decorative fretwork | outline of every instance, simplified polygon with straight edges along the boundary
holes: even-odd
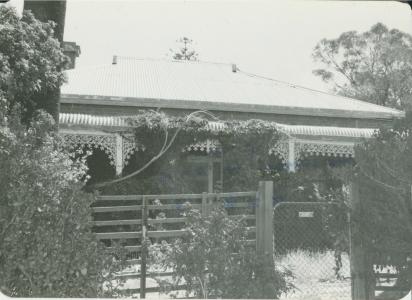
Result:
[[[103,150],[108,156],[111,165],[115,165],[116,149],[116,137],[111,135],[100,135],[86,134],[82,134],[76,133],[78,134],[61,133],[64,140],[69,149],[75,149],[79,147],[85,146],[90,148],[99,149]]]
[[[279,141],[274,147],[269,150],[269,154],[272,154],[278,156],[284,164],[287,164],[288,163],[289,151],[289,146],[287,140],[281,140],[283,141]]]
[[[79,147],[85,146],[91,148],[103,150],[108,156],[111,165],[115,165],[121,171],[122,167],[128,164],[130,158],[137,150],[144,150],[144,146],[137,144],[133,136],[124,136],[105,134],[95,134],[67,133],[61,133],[69,148],[74,150]],[[299,163],[302,158],[306,156],[319,156],[348,157],[354,157],[354,147],[353,143],[349,143],[329,141],[313,141],[291,140],[287,138],[282,138],[277,144],[270,149],[269,153],[278,156],[285,165],[289,166],[289,169],[294,170],[294,166]],[[184,147],[183,151],[203,151],[208,153],[219,151],[220,145],[218,140],[209,140],[194,143],[189,146]],[[289,155],[291,150],[294,155]],[[121,139],[116,142],[120,137]]]
[[[326,156],[341,157],[345,157],[349,158],[354,156],[354,144],[330,143],[315,143],[306,142],[302,143],[298,143],[300,146],[300,150],[298,156],[295,156],[297,161],[303,156]],[[295,149],[296,151],[296,146]]]
[[[220,145],[218,141],[216,140],[209,140],[208,138],[208,140],[200,142],[197,142],[188,146],[183,148],[183,152],[190,151],[204,151],[208,153],[217,151],[220,149]]]
[[[295,166],[299,164],[302,158],[308,156],[322,156],[345,157],[354,157],[354,144],[350,143],[344,143],[327,141],[323,142],[302,141],[296,140],[290,141],[285,138],[280,140],[275,146],[270,149],[269,153],[278,156],[284,164],[290,167],[291,165]],[[293,151],[293,157],[290,157],[289,151]]]
[[[124,166],[128,165],[130,157],[136,152],[140,150],[143,151],[145,150],[143,145],[136,143],[135,138],[132,136],[123,136],[122,145],[123,160]]]

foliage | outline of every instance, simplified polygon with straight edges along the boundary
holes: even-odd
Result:
[[[344,187],[347,181],[342,175],[347,173],[347,170],[353,168],[354,162],[351,158],[310,156],[302,158],[296,172],[289,172],[285,170],[273,172],[272,179],[274,183],[274,195],[276,203],[285,202],[303,202],[298,206],[289,206],[279,207],[276,211],[279,217],[275,217],[275,227],[278,231],[278,239],[283,241],[276,250],[282,252],[298,249],[306,249],[312,252],[316,252],[328,250],[333,250],[335,258],[335,271],[337,278],[341,277],[342,259],[342,253],[349,253],[349,232],[347,215],[349,208]],[[298,211],[314,211],[315,215],[312,220],[297,220]],[[306,205],[307,202],[319,202],[318,206]]]
[[[262,257],[258,257],[253,249],[249,247],[245,243],[248,237],[248,232],[243,219],[237,220],[229,217],[223,207],[215,207],[208,216],[203,216],[196,210],[189,208],[186,212],[187,221],[186,225],[187,235],[170,244],[165,243],[155,244],[150,247],[152,269],[159,271],[174,270],[173,282],[161,282],[166,291],[171,290],[184,280],[187,295],[192,294],[197,298],[276,298],[291,289],[288,279],[292,274],[288,271],[281,271],[265,261]]]
[[[145,151],[140,151],[135,160],[130,162],[134,170],[141,168],[151,159],[156,156],[175,135],[174,141],[166,152],[141,173],[127,182],[110,186],[102,190],[108,193],[109,189],[113,192],[125,191],[129,188],[143,190],[142,186],[149,188],[143,193],[147,193],[152,189],[167,192],[164,188],[184,183],[183,177],[185,170],[181,168],[182,164],[190,154],[190,151],[182,152],[183,149],[197,142],[209,139],[217,140],[222,147],[224,166],[225,190],[236,191],[242,191],[256,188],[259,180],[268,175],[269,165],[269,147],[275,144],[279,136],[276,123],[260,120],[234,121],[222,121],[221,126],[217,129],[212,126],[206,118],[196,116],[188,120],[184,117],[167,115],[163,112],[142,110],[136,117],[130,119],[130,124],[137,141],[145,146]],[[169,185],[162,182],[160,177],[170,179]]]
[[[279,170],[271,175],[275,186],[274,190],[275,192],[276,202],[288,201],[301,202],[305,202],[322,201],[325,197],[329,199],[330,195],[334,195],[341,190],[343,182],[336,172],[342,168],[353,165],[353,160],[349,158],[314,156],[303,157],[299,164],[296,172],[289,172],[285,169],[279,169],[274,166],[273,170]]]
[[[183,37],[175,41],[181,44],[181,46],[177,49],[176,50],[170,49],[170,51],[172,54],[172,58],[176,60],[183,60],[194,61],[198,60],[198,54],[195,50],[191,48],[192,43],[193,45],[193,40],[187,37]]]
[[[368,246],[371,252],[377,253],[381,252],[386,253],[383,257],[389,257],[392,263],[401,263],[405,258],[405,254],[412,250],[412,206],[411,202],[412,152],[412,117],[409,112],[406,118],[397,122],[393,129],[381,129],[375,137],[358,146],[355,150],[356,158],[356,165],[351,174],[352,180],[357,182],[359,186],[360,197],[362,201],[362,210],[354,216],[364,230]]]
[[[90,297],[114,295],[117,293],[113,275],[121,266],[121,261],[116,262],[102,247],[91,230],[90,205],[94,200],[94,195],[82,192],[84,174],[86,170],[84,160],[74,160],[62,149],[59,137],[50,129],[54,126],[52,117],[45,113],[38,113],[28,129],[20,123],[18,115],[9,115],[8,121],[3,116],[0,127],[0,288],[6,295],[21,297]],[[4,105],[0,111],[4,115]]]
[[[377,23],[368,31],[361,33],[354,31],[343,32],[337,39],[323,39],[316,46],[313,53],[313,59],[321,64],[323,68],[314,70],[314,74],[321,77],[324,81],[333,83],[335,91],[342,95],[351,97],[386,106],[397,108],[410,108],[412,99],[412,36],[396,29],[389,30],[384,24]]]
[[[46,95],[60,87],[64,80],[62,69],[68,60],[63,53],[59,43],[53,36],[54,23],[43,23],[37,20],[31,12],[25,11],[20,19],[14,8],[5,6],[0,6],[0,90],[8,102],[8,114],[17,106],[21,107],[23,114],[23,118],[27,124],[35,110],[42,108],[49,112],[53,109],[48,106],[48,101]]]

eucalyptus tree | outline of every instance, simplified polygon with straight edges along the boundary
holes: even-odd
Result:
[[[320,64],[321,68],[314,70],[313,73],[332,85],[333,91],[341,95],[355,98],[377,104],[396,108],[409,109],[412,104],[412,36],[397,29],[389,29],[381,23],[376,23],[367,32],[360,33],[353,31],[344,32],[336,39],[322,39],[315,47],[313,53],[314,60]]]

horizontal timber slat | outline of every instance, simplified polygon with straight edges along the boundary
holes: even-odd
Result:
[[[147,205],[148,209],[151,210],[169,210],[178,209],[182,209],[184,208],[184,204],[166,204],[164,205]],[[191,207],[194,208],[201,208],[201,204],[191,204]]]
[[[92,211],[95,212],[111,212],[130,211],[137,211],[142,209],[142,206],[140,205],[132,205],[128,206],[118,206],[100,207],[92,207]]]
[[[239,192],[225,193],[213,194],[211,195],[216,195],[220,198],[237,197],[256,197],[257,193],[256,191],[252,191],[250,192]],[[209,193],[208,195],[210,195]]]
[[[143,235],[142,234],[141,232],[110,232],[106,233],[95,233],[98,239],[124,239],[139,238]]]
[[[128,265],[132,265],[141,264],[141,259],[129,259],[131,260],[126,260],[125,264],[126,263]]]
[[[100,221],[93,221],[93,225],[96,226],[106,226],[125,225],[137,225],[142,224],[142,221],[138,219],[134,220],[118,220]]]
[[[161,292],[163,290],[159,287],[146,287],[145,290],[146,294],[147,293]],[[125,289],[121,290],[121,292],[126,293],[139,293],[140,291],[140,289],[138,288],[131,289],[133,288],[129,289]],[[185,285],[178,285],[180,286],[175,286],[173,290],[184,290],[188,287]]]
[[[200,199],[202,198],[202,194],[164,194],[162,195],[144,195],[144,197],[148,200],[153,200],[157,199],[162,200],[186,199]],[[97,201],[116,201],[137,200],[141,200],[143,199],[143,195],[106,195],[104,196],[99,196],[97,197]]]
[[[120,220],[98,221],[94,221],[91,223],[95,226],[106,226],[127,225],[141,225],[142,221],[140,219],[136,219],[134,220]],[[156,224],[165,224],[180,223],[184,223],[186,219],[182,217],[183,218],[169,218],[153,219],[149,219],[147,223],[151,225]],[[242,218],[246,219],[251,220],[255,219],[255,215],[232,215],[231,218]]]
[[[251,205],[249,204],[252,204],[247,202],[235,203],[230,203],[226,202],[224,205],[225,208],[241,208],[250,207]]]
[[[139,273],[124,273],[122,274],[117,274],[116,277],[126,279],[140,278],[141,274]],[[172,276],[176,273],[172,272],[168,272],[156,273],[148,272],[148,276],[151,277],[161,277]]]
[[[98,196],[97,201],[115,201],[138,200],[142,200],[144,196],[148,200],[152,200],[156,199],[163,200],[186,199],[202,199],[202,194],[165,194],[161,195],[110,195]],[[209,198],[214,198],[219,197],[217,198],[240,197],[250,197],[250,196],[254,197],[257,195],[256,191],[251,191],[249,192],[243,192],[221,193],[208,193],[205,195]]]
[[[156,224],[161,224],[178,223],[182,223],[186,221],[186,218],[161,218],[157,219],[148,219],[148,223],[149,225]]]
[[[251,232],[256,232],[256,227],[247,227],[247,229]]]
[[[232,215],[234,216],[229,216],[232,217],[240,218],[244,217],[243,218],[248,220],[252,220],[256,219],[256,216],[254,215]]]
[[[148,237],[156,238],[169,237],[176,237],[184,235],[187,231],[185,230],[166,230],[164,231],[148,231]]]
[[[139,238],[143,235],[142,234],[141,232],[111,232],[107,233],[96,233],[97,238],[100,239],[126,239]],[[164,231],[148,231],[148,237],[156,238],[169,237],[178,237],[183,235],[187,231],[185,230],[166,230]],[[249,227],[250,232],[255,232],[257,228],[253,227]],[[254,240],[250,240],[246,241],[247,244],[251,244],[255,242]]]
[[[245,243],[246,245],[251,246],[255,246],[256,244],[256,240],[246,240]]]
[[[140,245],[138,246],[123,246],[122,249],[123,247],[126,251],[131,252],[137,252],[141,250],[141,246]],[[115,248],[113,247],[106,247],[108,248],[104,248],[110,251],[111,250],[115,250]]]
[[[132,211],[138,211],[142,209],[142,205],[132,205],[128,206],[120,206],[98,207],[92,207],[92,211],[96,213],[99,212],[111,212]],[[184,208],[184,204],[167,204],[163,205],[149,205],[147,206],[149,210],[165,210],[182,209]],[[247,203],[233,203],[236,205],[242,205],[240,206],[232,206],[235,207],[247,207]],[[193,208],[197,208],[197,209],[201,208],[201,204],[191,204],[192,209]],[[244,206],[241,204],[245,204]]]
[[[97,196],[97,201],[115,201],[138,200],[142,200],[143,196],[144,195],[106,195],[102,196]]]

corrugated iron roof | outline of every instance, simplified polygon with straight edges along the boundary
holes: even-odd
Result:
[[[310,136],[346,137],[357,138],[368,138],[372,136],[377,129],[365,128],[351,128],[341,127],[319,126],[295,125],[281,124],[277,123],[280,131],[286,134],[293,136],[301,135]],[[85,114],[60,113],[59,118],[59,122],[63,125],[83,125],[93,127],[128,127],[129,125],[127,119],[133,116],[101,116]],[[209,125],[212,130],[219,130],[225,127],[223,122],[209,122]]]
[[[164,100],[175,100],[172,105],[177,105],[186,101],[196,101],[200,104],[226,104],[235,111],[242,106],[253,111],[253,105],[258,106],[284,108],[292,114],[299,112],[293,109],[308,111],[310,115],[321,115],[320,111],[342,111],[348,114],[365,114],[369,117],[403,117],[403,112],[393,109],[349,98],[333,95],[246,73],[239,70],[233,73],[231,65],[227,64],[201,62],[197,61],[176,61],[141,59],[122,57],[118,57],[117,63],[85,68],[81,68],[67,71],[68,83],[61,88],[62,98],[62,103],[69,102],[76,97],[87,103],[87,99],[81,96],[89,96],[95,99],[99,97],[109,97],[105,105],[127,105],[141,105],[143,100],[159,101]]]
[[[372,137],[377,129],[369,128],[353,128],[341,127],[323,126],[289,125],[282,124],[278,124],[281,129],[285,132],[293,136],[299,135],[318,136],[344,137],[367,138]]]
[[[116,127],[120,126],[121,127],[126,127],[128,126],[126,118],[122,117],[110,116],[102,116],[86,114],[63,113],[59,113],[59,124],[74,125],[99,126],[107,126],[112,127],[112,126]]]

